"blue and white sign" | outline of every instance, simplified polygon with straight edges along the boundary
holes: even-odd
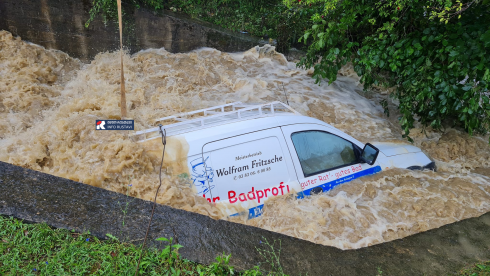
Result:
[[[96,130],[134,130],[134,120],[96,120]]]

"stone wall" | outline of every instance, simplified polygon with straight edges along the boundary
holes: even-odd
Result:
[[[102,16],[97,16],[87,29],[84,25],[89,17],[89,11],[91,7],[89,0],[0,0],[0,29],[6,30],[23,39],[43,46],[49,49],[56,49],[67,53],[73,57],[79,58],[83,61],[90,61],[97,53],[118,50],[119,43],[118,25],[113,21],[104,22]],[[168,51],[173,53],[190,51],[202,47],[209,47],[228,52],[245,51],[257,45],[262,45],[267,42],[244,35],[229,32],[202,21],[194,20],[175,13],[164,11],[157,13],[142,9],[137,10],[127,6],[124,10],[123,45],[132,53],[143,49],[164,47]]]

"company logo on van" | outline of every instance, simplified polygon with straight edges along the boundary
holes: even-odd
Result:
[[[209,156],[204,160],[200,157],[190,161],[190,163],[192,170],[191,174],[192,174],[191,180],[192,180],[194,185],[195,185],[199,195],[203,195],[204,196],[212,190],[216,186],[210,184],[213,180],[214,176],[213,169],[205,164],[207,160],[208,162]]]

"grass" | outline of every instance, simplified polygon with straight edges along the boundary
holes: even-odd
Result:
[[[138,246],[120,242],[114,237],[110,235],[108,240],[100,240],[88,233],[83,234],[71,232],[64,229],[53,229],[44,223],[38,224],[29,224],[13,218],[0,217],[0,275],[134,275],[137,260],[142,251]],[[141,262],[139,275],[267,275],[271,273],[262,271],[258,266],[253,269],[238,272],[229,264],[230,256],[223,255],[217,257],[215,262],[209,265],[203,265],[182,258],[178,253],[179,245],[171,245],[160,251],[153,249],[144,249],[144,254]],[[159,238],[161,242],[172,242],[164,238]]]
[[[144,252],[139,275],[245,275],[249,276],[270,275],[284,275],[280,260],[280,240],[278,249],[275,241],[271,243],[265,239],[260,243],[265,245],[257,250],[264,259],[263,263],[271,267],[271,271],[265,271],[258,266],[250,270],[242,271],[236,271],[229,263],[231,256],[225,255],[217,256],[215,262],[209,265],[203,265],[184,259],[178,254],[178,249],[183,246],[177,244],[173,244],[171,239],[162,238],[156,239],[169,245],[162,250],[150,249],[142,250],[137,246],[131,244],[119,242],[116,237],[108,234],[109,240],[100,240],[88,233],[81,234],[62,229],[53,229],[44,223],[36,224],[29,224],[14,218],[8,218],[0,216],[0,275],[134,275],[137,260],[140,254]],[[490,261],[473,264],[458,271],[455,275],[462,276],[490,276]],[[382,269],[378,266],[376,275],[383,275]]]
[[[459,271],[457,275],[460,276],[490,276],[490,261],[485,261],[487,262],[482,262],[474,264],[469,267],[463,269]]]

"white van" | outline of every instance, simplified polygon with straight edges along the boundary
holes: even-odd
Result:
[[[330,190],[338,185],[366,175],[373,174],[390,168],[429,169],[435,170],[435,165],[419,148],[405,144],[383,143],[364,144],[324,122],[307,116],[303,116],[288,106],[280,102],[256,105],[246,105],[238,102],[159,119],[160,122],[175,122],[164,127],[168,139],[174,137],[180,142],[180,152],[184,151],[186,166],[183,171],[193,185],[198,196],[204,197],[210,202],[222,205],[229,215],[235,215],[239,212],[248,212],[248,217],[253,218],[261,215],[264,202],[268,199],[290,193],[296,193],[298,198]],[[159,127],[137,132],[133,135],[139,142],[161,144]],[[167,145],[167,151],[172,151],[172,146]]]

